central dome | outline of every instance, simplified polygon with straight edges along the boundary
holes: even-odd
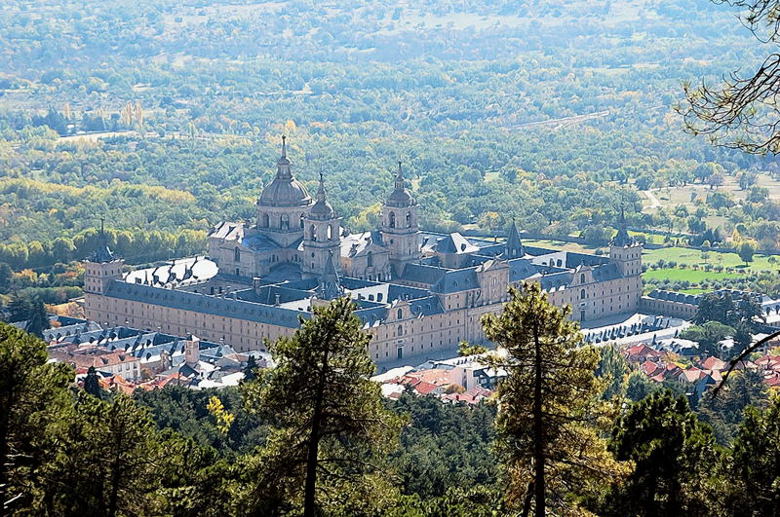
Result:
[[[277,176],[262,192],[258,203],[263,206],[282,207],[306,207],[310,205],[313,200],[301,183],[293,178],[284,179]]]
[[[258,204],[262,206],[277,207],[305,207],[310,206],[313,200],[303,185],[292,176],[291,167],[291,163],[286,154],[286,139],[283,135],[282,140],[282,154],[277,163],[277,172],[273,181],[265,187],[260,196]]]

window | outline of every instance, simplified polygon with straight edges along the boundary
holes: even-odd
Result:
[[[586,293],[585,289],[581,289],[580,295],[580,299],[585,299],[586,297]]]
[[[402,325],[398,325],[397,330],[397,336],[402,336],[403,334],[403,327]]]
[[[407,212],[406,215],[406,226],[407,228],[411,228],[412,224],[412,216],[411,212]]]
[[[585,283],[585,275],[583,272],[580,276],[580,281],[581,283]]]
[[[310,227],[310,240],[316,242],[317,240],[317,232],[316,227],[313,223]]]
[[[289,216],[286,214],[282,214],[280,218],[280,229],[285,230],[289,229]]]
[[[389,214],[389,227],[391,228],[395,228],[396,226],[396,218],[395,213],[391,211]]]
[[[328,225],[327,228],[327,238],[328,240],[332,240],[333,238],[333,229],[332,225]]]
[[[299,221],[299,225],[302,230],[304,227],[304,215],[302,212],[300,215]]]
[[[367,254],[367,265],[368,267],[372,267],[373,265],[373,256],[371,251],[368,251]]]
[[[269,216],[267,213],[263,213],[262,216],[262,220],[261,225],[266,228],[269,227],[270,223]]]
[[[241,254],[240,249],[239,247],[235,247],[234,252],[234,262],[240,262],[241,258]]]
[[[403,317],[403,313],[402,309],[398,309],[397,312],[397,319],[402,319]]]

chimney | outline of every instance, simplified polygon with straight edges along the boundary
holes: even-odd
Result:
[[[199,360],[199,345],[200,339],[193,335],[191,335],[185,340],[184,345],[185,362],[189,367],[194,367],[198,364]]]

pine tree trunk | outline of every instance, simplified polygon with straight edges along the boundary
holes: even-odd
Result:
[[[315,400],[312,422],[307,454],[307,468],[304,495],[304,512],[303,517],[316,517],[316,500],[315,502],[318,452],[320,437],[320,429],[322,417],[322,407],[324,394],[325,380],[328,368],[328,349],[326,345],[321,369],[318,382],[318,394]]]
[[[538,328],[534,328],[534,335],[535,358],[534,363],[535,370],[534,383],[533,409],[534,429],[534,466],[535,472],[534,479],[535,503],[535,517],[545,517],[546,512],[545,503],[545,477],[544,473],[545,465],[544,445],[543,440],[542,403],[542,356]]]

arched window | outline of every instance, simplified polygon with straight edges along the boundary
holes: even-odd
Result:
[[[403,315],[403,313],[402,309],[398,309],[397,312],[397,319],[402,319]]]
[[[303,229],[304,227],[304,213],[300,214],[299,223],[300,228]]]
[[[261,225],[266,228],[269,227],[270,223],[269,216],[267,213],[263,213],[262,216],[262,221]]]
[[[373,265],[373,255],[371,251],[368,251],[367,254],[367,265],[368,267],[372,267]]]
[[[581,273],[580,277],[580,281],[581,283],[585,283],[585,274],[583,273]]]
[[[412,216],[411,212],[407,212],[406,215],[406,227],[409,228],[412,226]]]
[[[585,299],[586,295],[586,293],[585,289],[581,289],[580,295],[580,299]]]
[[[327,240],[332,240],[333,238],[333,229],[332,225],[328,225],[327,228]]]
[[[313,223],[310,227],[310,237],[311,241],[317,241],[317,232],[316,227]]]
[[[235,247],[234,252],[234,262],[240,262],[241,258],[241,253],[239,248],[237,247]]]
[[[289,229],[289,216],[286,214],[282,214],[280,218],[280,229],[285,230]]]
[[[402,336],[403,334],[403,326],[401,325],[400,324],[397,328],[397,336]]]
[[[396,220],[395,213],[391,211],[389,214],[389,227],[391,228],[395,228],[396,226]]]

